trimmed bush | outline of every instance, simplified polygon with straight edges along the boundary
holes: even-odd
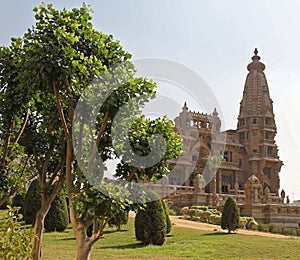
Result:
[[[162,200],[162,205],[165,213],[166,223],[166,234],[169,234],[171,231],[172,225],[171,220],[169,216],[169,211],[166,205],[165,201]]]
[[[25,194],[17,194],[13,197],[12,202],[12,207],[20,207],[19,213],[23,215],[24,214],[25,198]]]
[[[189,207],[183,207],[180,212],[182,215],[187,216],[189,215]]]
[[[69,221],[67,204],[65,195],[63,191],[64,190],[60,190],[54,199],[47,215],[45,218],[44,224],[46,231],[50,232],[53,231],[59,231],[61,232],[65,230],[67,226]],[[25,223],[33,225],[35,224],[36,215],[37,211],[41,208],[41,199],[40,188],[39,183],[37,178],[31,182],[25,197],[24,218]]]
[[[245,229],[247,224],[247,217],[240,217],[239,220],[239,228]]]
[[[227,229],[228,231],[228,233],[230,233],[238,228],[239,222],[239,214],[236,202],[232,199],[234,198],[228,197],[223,208],[221,221],[221,225],[222,229]]]
[[[146,245],[149,244],[157,245],[161,245],[165,242],[166,226],[166,218],[162,202],[157,194],[151,191],[147,194],[151,197],[153,201],[146,203],[147,205],[145,209],[139,209],[135,218],[135,231],[136,239],[142,242]]]
[[[24,220],[26,224],[29,224],[34,225],[37,211],[40,209],[41,205],[40,187],[39,184],[38,179],[34,179],[31,183],[27,191],[25,198],[24,216]]]
[[[44,224],[45,230],[48,232],[54,232],[52,231],[62,232],[67,228],[69,221],[68,209],[66,199],[66,197],[63,189],[61,189],[57,194],[52,203],[48,213],[46,216]]]

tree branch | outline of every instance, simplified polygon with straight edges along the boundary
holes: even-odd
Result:
[[[71,138],[67,124],[64,114],[59,97],[58,92],[58,91],[54,82],[53,80],[52,83],[52,84],[55,97],[56,103],[56,104],[60,117],[66,137],[67,138],[69,142],[71,142]]]
[[[27,123],[28,122],[29,114],[29,108],[27,108],[27,109],[24,120],[23,124],[16,137],[15,138],[14,142],[15,144],[18,143],[18,142],[24,131]]]
[[[108,120],[109,116],[109,112],[107,110],[106,112],[99,131],[91,154],[88,163],[88,169],[89,171],[92,164],[92,160],[93,161],[97,151],[101,138],[107,125]]]

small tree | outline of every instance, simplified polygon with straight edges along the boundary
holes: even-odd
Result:
[[[234,199],[230,197],[226,200],[222,213],[221,224],[222,229],[228,229],[228,233],[230,233],[238,228],[239,224],[239,213],[237,205]]]
[[[162,202],[157,194],[153,192],[148,192],[148,194],[152,199],[153,201],[147,203],[146,209],[139,209],[136,216],[135,221],[135,229],[136,239],[143,242],[146,245],[150,244],[157,245],[161,245],[165,242],[166,226],[166,217]]]
[[[117,231],[121,231],[121,225],[123,225],[127,224],[128,220],[128,211],[126,210],[121,210],[121,211],[113,215],[109,221],[108,222],[109,226],[116,226],[117,230]]]

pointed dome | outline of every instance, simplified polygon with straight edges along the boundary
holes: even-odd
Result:
[[[248,71],[255,71],[253,70],[260,71],[264,71],[265,69],[265,65],[258,60],[260,60],[260,56],[256,55],[258,54],[258,52],[257,48],[255,48],[254,53],[255,54],[252,58],[253,61],[247,66]]]

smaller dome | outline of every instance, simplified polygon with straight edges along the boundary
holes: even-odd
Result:
[[[254,175],[253,175],[249,177],[247,181],[249,184],[249,182],[255,184],[259,184],[260,183],[258,178]]]
[[[265,65],[258,60],[260,60],[260,56],[256,55],[258,54],[258,52],[257,48],[255,48],[254,53],[255,54],[252,58],[253,61],[247,66],[248,71],[252,72],[252,71],[256,70],[257,71],[264,71],[265,69]]]

